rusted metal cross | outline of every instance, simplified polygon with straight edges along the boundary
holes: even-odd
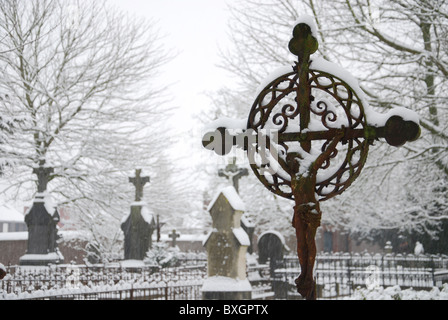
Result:
[[[143,197],[143,188],[146,183],[150,182],[150,180],[149,176],[147,176],[141,177],[141,169],[136,169],[135,173],[135,177],[130,177],[129,180],[130,183],[134,184],[136,190],[135,191],[135,201],[141,201]]]
[[[234,134],[223,126],[216,127],[214,131],[206,133],[203,138],[204,147],[221,155],[228,153],[233,144],[246,150],[252,170],[259,180],[273,193],[295,201],[292,224],[296,231],[297,243],[297,252],[301,269],[301,273],[295,282],[299,293],[308,300],[316,299],[315,280],[313,274],[316,253],[315,236],[321,220],[321,212],[319,202],[329,199],[343,192],[359,176],[367,157],[369,145],[383,137],[392,146],[401,146],[406,142],[415,140],[421,135],[417,116],[409,110],[396,109],[385,115],[379,114],[370,109],[355,81],[337,66],[318,58],[309,59],[318,50],[318,44],[314,25],[309,23],[310,19],[304,19],[296,24],[289,46],[289,51],[299,58],[292,68],[271,80],[259,93],[250,111],[246,127],[239,134]]]

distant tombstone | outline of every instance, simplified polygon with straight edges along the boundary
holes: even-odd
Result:
[[[244,204],[233,186],[229,186],[220,191],[213,201],[210,204],[209,209],[212,219],[212,225],[213,229],[204,241],[208,256],[208,277],[204,282],[202,289],[203,300],[238,300],[251,299],[252,293],[252,288],[246,276],[246,255],[247,249],[250,243],[247,233],[241,228],[241,217],[244,212]]]
[[[391,242],[392,241],[387,241],[384,248],[386,254],[391,254],[393,249]]]
[[[236,157],[232,157],[232,162],[228,164],[225,168],[218,171],[218,175],[227,179],[231,182],[237,193],[239,193],[239,180],[243,177],[248,175],[248,168],[241,168],[236,165]],[[252,242],[255,226],[247,217],[243,216],[241,219],[241,226],[248,235],[250,240],[250,245],[247,250],[251,255],[253,252],[253,246]]]
[[[121,228],[124,233],[124,260],[143,260],[147,252],[152,247],[152,234],[156,227],[154,216],[150,212],[145,202],[142,201],[143,193],[143,186],[149,181],[149,177],[141,177],[141,168],[136,171],[135,177],[130,177],[129,181],[134,184],[136,189],[135,196],[135,201],[131,206],[130,214],[127,215],[122,221]]]
[[[289,250],[285,243],[285,241],[283,237],[280,233],[276,231],[271,230],[261,234],[258,241],[258,245],[259,263],[262,264],[266,263],[269,259],[271,265],[277,262],[282,260],[285,253]]]
[[[180,234],[175,232],[177,231],[176,230],[172,230],[172,232],[173,233],[169,234],[169,238],[173,239],[172,240],[172,247],[176,247],[177,243],[176,239],[180,237]]]
[[[239,192],[239,181],[243,176],[247,176],[248,172],[247,168],[241,168],[236,165],[236,157],[232,158],[232,162],[227,165],[225,169],[221,169],[217,172],[220,177],[224,177],[231,181],[237,193]]]
[[[27,251],[19,260],[19,265],[45,265],[62,263],[64,259],[57,247],[57,241],[59,237],[57,233],[57,225],[60,220],[60,216],[57,208],[52,205],[50,196],[46,191],[50,175],[53,171],[53,168],[40,166],[34,169],[33,173],[37,175],[38,179],[38,191],[31,207],[25,214],[25,223],[27,224],[28,232]]]

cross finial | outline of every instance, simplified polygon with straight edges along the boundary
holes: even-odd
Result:
[[[237,192],[238,192],[239,185],[239,181],[243,176],[247,176],[249,171],[245,168],[239,168],[236,164],[236,159],[237,158],[233,157],[232,162],[227,165],[225,169],[221,169],[217,172],[220,177],[224,177],[232,181],[232,183]]]
[[[171,235],[170,233],[169,237],[172,238],[172,246],[175,247],[176,245],[176,240],[179,236],[180,238],[180,234],[175,232],[177,231],[173,229]]]
[[[54,169],[51,167],[45,167],[40,165],[39,167],[33,169],[33,173],[37,175],[38,180],[37,185],[38,190],[37,191],[38,193],[42,193],[46,191],[47,189],[47,185],[49,181],[50,174],[54,172]]]
[[[135,176],[136,177],[131,177],[129,178],[129,182],[133,183],[135,187],[135,201],[141,201],[143,197],[143,189],[144,185],[150,181],[149,176],[147,176],[141,177],[141,169],[136,169]]]

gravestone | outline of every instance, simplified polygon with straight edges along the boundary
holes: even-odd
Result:
[[[202,289],[202,295],[204,300],[234,300],[251,299],[251,286],[246,276],[246,255],[247,249],[250,243],[247,233],[241,228],[241,217],[245,211],[243,203],[233,186],[229,186],[220,191],[210,205],[208,210],[212,218],[212,230],[203,242],[208,254],[208,277],[204,282]]]
[[[280,233],[276,231],[271,230],[265,232],[260,235],[258,242],[258,250],[259,258],[258,260],[260,264],[265,264],[268,260],[272,263],[275,263],[275,261],[281,261],[286,253],[290,250],[285,243],[285,239]]]
[[[227,178],[232,184],[238,194],[239,194],[239,180],[243,177],[248,175],[248,171],[247,168],[241,168],[236,165],[236,157],[232,157],[232,162],[228,164],[225,168],[218,171],[218,176]],[[255,228],[254,224],[248,217],[244,216],[241,219],[241,226],[248,235],[250,240],[250,245],[247,250],[251,255],[253,252],[253,241],[252,241]]]
[[[41,166],[32,171],[38,176],[37,187],[38,191],[32,205],[25,215],[25,221],[27,225],[28,231],[27,251],[19,260],[19,265],[45,265],[62,263],[64,258],[59,251],[57,245],[57,241],[59,237],[57,233],[58,228],[57,225],[60,220],[60,216],[57,208],[52,203],[50,195],[47,192],[47,186],[51,172],[53,174],[53,168]]]
[[[129,182],[133,183],[136,189],[135,194],[135,200],[131,205],[130,213],[122,220],[121,228],[124,233],[124,260],[139,260],[143,261],[147,252],[152,246],[152,234],[156,227],[154,217],[144,201],[142,201],[143,195],[143,186],[149,181],[149,177],[141,177],[141,169],[137,169],[136,172],[135,177],[130,177]]]
[[[236,165],[236,159],[237,158],[233,157],[232,162],[228,164],[225,168],[226,169],[221,169],[217,172],[220,177],[224,177],[230,180],[238,194],[239,192],[239,181],[243,176],[247,176],[249,171],[245,168],[241,168]]]
[[[176,245],[176,239],[180,237],[180,234],[175,232],[177,231],[176,230],[172,230],[172,232],[173,233],[169,234],[169,238],[173,239],[172,240],[172,247],[176,247],[177,243]]]
[[[277,299],[287,299],[288,293],[289,283],[281,276],[276,275],[276,270],[283,268],[285,268],[283,261],[284,256],[289,250],[285,242],[283,235],[278,232],[273,230],[269,230],[261,234],[258,241],[258,251],[259,255],[258,262],[263,265],[269,261],[270,274],[272,281],[272,289]]]

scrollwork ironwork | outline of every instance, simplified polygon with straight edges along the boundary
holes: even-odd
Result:
[[[314,140],[312,144],[323,152],[330,142],[331,134],[325,140],[326,132],[337,130],[363,128],[367,125],[363,106],[361,101],[354,91],[347,83],[335,76],[328,73],[316,70],[309,70],[309,85],[311,89],[311,97],[310,112],[312,116],[310,128],[300,131],[299,126],[300,116],[297,104],[298,86],[298,74],[294,72],[287,73],[274,80],[261,91],[254,103],[249,115],[247,127],[258,131],[262,129],[276,129],[280,135],[287,132],[294,132],[303,133],[305,138],[309,132],[317,129],[323,138]],[[329,199],[343,192],[356,178],[362,169],[363,161],[367,155],[369,143],[364,139],[343,139],[343,145],[332,151],[320,167],[320,171],[330,170],[328,172],[318,175],[315,191],[319,196],[320,201]],[[257,177],[271,192],[286,198],[293,199],[289,176],[293,173],[287,163],[286,156],[297,142],[291,141],[280,141],[274,146],[265,146],[265,151],[258,145],[249,157],[252,169]],[[278,152],[275,165],[268,162],[261,165],[255,161],[255,153],[267,153]],[[360,156],[357,161],[352,156],[355,152],[359,152]]]

